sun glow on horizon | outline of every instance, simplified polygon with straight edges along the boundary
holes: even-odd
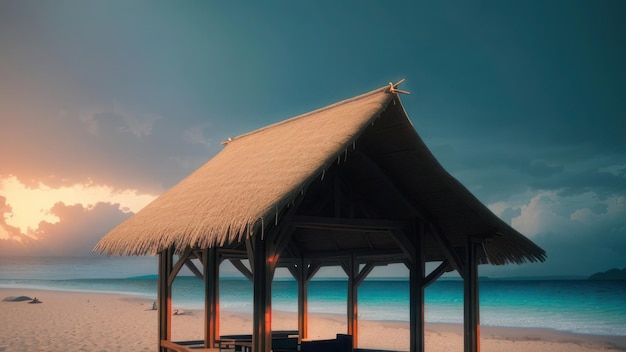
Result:
[[[28,187],[13,176],[0,179],[0,196],[6,197],[6,204],[11,208],[10,212],[4,214],[6,224],[20,229],[23,234],[33,237],[39,225],[43,221],[53,224],[61,221],[51,210],[55,204],[62,203],[68,206],[79,204],[88,209],[100,203],[120,204],[120,208],[125,212],[137,212],[158,196],[151,194],[141,194],[136,190],[129,189],[118,190],[106,185],[97,185],[89,182],[53,188],[41,182],[35,187]],[[7,231],[0,229],[0,238],[4,237],[2,233]]]

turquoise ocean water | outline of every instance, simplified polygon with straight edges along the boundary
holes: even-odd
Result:
[[[569,332],[590,334],[626,336],[626,282],[571,280],[514,280],[499,279],[480,281],[481,325],[494,326],[547,328]],[[152,299],[156,299],[156,276],[147,274],[155,271],[156,265],[154,258],[0,258],[0,288],[37,288],[67,291],[110,292],[129,294]],[[359,289],[359,307],[360,319],[370,320],[408,321],[409,289],[408,281],[404,278],[392,279],[372,278],[363,282]],[[426,322],[461,323],[463,318],[463,284],[460,280],[441,279],[426,289]],[[346,279],[319,279],[312,280],[309,287],[309,312],[346,314]],[[220,284],[221,309],[242,312],[252,312],[252,284],[244,278],[222,278]],[[178,308],[202,309],[204,293],[202,281],[192,276],[179,276],[175,281],[173,290],[174,306]],[[295,280],[276,279],[273,284],[273,309],[293,312],[297,311],[297,288]]]

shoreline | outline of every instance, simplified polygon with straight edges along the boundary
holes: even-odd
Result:
[[[152,309],[152,299],[127,294],[11,288],[0,288],[0,299],[10,296],[27,296],[41,300],[43,304],[29,304],[25,302],[0,302],[0,312],[4,318],[0,320],[0,351],[62,351],[68,346],[76,346],[76,350],[120,350],[153,351],[157,342],[158,315]],[[486,351],[581,351],[626,351],[626,336],[594,335],[578,334],[542,328],[530,328],[481,326],[481,350]],[[407,351],[409,338],[409,324],[405,322],[359,320],[359,347]],[[426,351],[461,351],[463,342],[462,324],[426,323]],[[203,310],[185,310],[183,315],[172,316],[172,340],[202,339],[203,334]],[[343,315],[311,313],[309,320],[309,339],[333,338],[336,333],[344,333],[347,328],[346,319]],[[250,333],[252,326],[251,314],[221,310],[220,334]],[[292,312],[274,311],[272,315],[272,327],[276,330],[297,330],[297,314]]]

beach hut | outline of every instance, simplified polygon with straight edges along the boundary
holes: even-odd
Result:
[[[298,282],[298,333],[301,340],[307,337],[307,285],[312,276],[322,266],[339,266],[348,277],[347,332],[357,347],[358,286],[374,267],[394,263],[404,263],[410,275],[410,352],[424,351],[424,289],[447,271],[456,270],[464,282],[464,349],[468,352],[479,351],[478,265],[545,261],[546,252],[492,213],[438,163],[415,130],[400,101],[397,83],[224,141],[223,151],[103,237],[93,250],[109,255],[158,255],[159,350],[184,350],[184,345],[171,342],[171,285],[179,270],[186,265],[205,282],[206,296],[204,348],[213,348],[219,345],[219,264],[227,259],[253,282],[253,329],[249,346],[253,352],[269,352],[272,348],[271,310],[271,283],[276,267],[286,267]],[[425,270],[426,262],[441,262],[431,273]],[[203,267],[198,269],[191,259],[198,259]],[[241,262],[249,259],[250,269]]]

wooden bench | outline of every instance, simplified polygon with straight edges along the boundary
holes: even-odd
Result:
[[[248,334],[242,334],[238,335],[222,335],[216,342],[216,346],[212,348],[205,348],[203,340],[175,342],[165,340],[161,340],[161,347],[178,352],[192,352],[215,351],[221,351],[226,349],[233,350],[237,352],[249,352],[252,348],[252,335]],[[297,351],[298,343],[298,330],[285,330],[283,331],[273,331],[272,334],[273,347],[276,352],[287,351]]]
[[[318,352],[322,351],[327,352],[353,352],[353,340],[351,335],[337,334],[336,339],[303,341],[300,346],[300,352]]]

